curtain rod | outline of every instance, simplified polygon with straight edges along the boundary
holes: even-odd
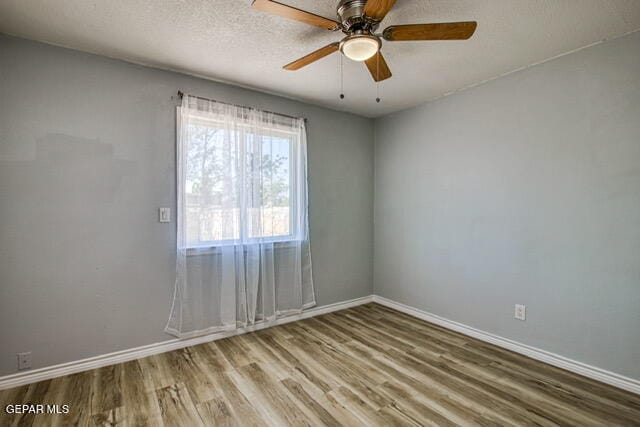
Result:
[[[200,100],[216,102],[221,104],[228,105],[240,108],[245,108],[257,110],[256,108],[243,106],[241,105],[223,102],[214,100],[207,98],[202,97],[193,95],[188,95]],[[266,110],[262,110],[265,112],[289,118],[298,119],[302,117],[297,117],[280,113],[270,111]],[[181,99],[185,95],[182,91],[178,91],[177,94]],[[302,118],[306,123],[307,118],[303,117]]]

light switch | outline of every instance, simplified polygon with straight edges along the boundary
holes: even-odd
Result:
[[[163,223],[167,223],[170,222],[170,208],[159,208],[159,222]]]

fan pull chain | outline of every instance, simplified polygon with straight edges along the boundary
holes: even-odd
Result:
[[[380,68],[380,53],[378,52],[376,57],[377,61],[376,81],[376,91],[377,95],[376,100],[377,103],[380,103],[381,99],[380,98],[380,90],[379,92],[380,84],[379,74]]]
[[[341,52],[339,56],[340,57],[340,61],[339,65],[340,71],[340,99],[344,99],[344,91],[343,72],[343,56]]]

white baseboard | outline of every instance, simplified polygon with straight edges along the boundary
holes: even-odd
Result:
[[[640,381],[592,366],[546,351],[539,349],[438,316],[376,295],[364,297],[306,310],[302,313],[282,318],[270,323],[256,325],[235,330],[214,333],[186,339],[175,339],[61,364],[8,375],[0,378],[0,390],[19,386],[101,367],[124,362],[241,334],[320,315],[372,302],[377,303],[446,328],[524,355],[534,359],[640,395]]]
[[[332,312],[372,302],[373,296],[359,298],[306,310],[300,314],[280,318],[275,321],[229,331],[218,332],[185,339],[174,339],[79,360],[4,376],[0,378],[0,390],[19,386],[71,374],[115,364],[187,347],[228,337],[254,331]]]
[[[494,345],[507,349],[534,359],[622,389],[635,393],[640,395],[640,381],[577,361],[505,338],[420,310],[388,299],[374,294],[373,302],[377,303],[426,321]]]

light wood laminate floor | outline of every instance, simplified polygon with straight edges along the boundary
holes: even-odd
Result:
[[[350,426],[431,425],[445,426],[458,425],[640,425],[640,397],[541,363],[375,304],[367,305],[142,359],[45,381],[0,392],[0,425],[144,425],[161,426],[236,425],[240,426],[265,425],[346,425]],[[3,408],[10,403],[70,404],[69,415],[7,415]]]

